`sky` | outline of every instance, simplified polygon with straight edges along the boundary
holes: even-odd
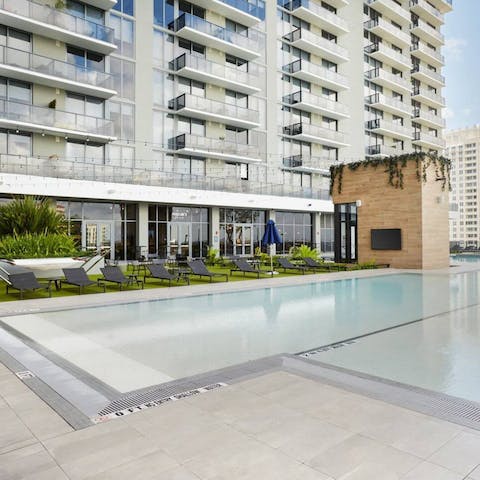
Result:
[[[445,45],[443,51],[445,58],[445,65],[443,72],[446,78],[446,87],[444,91],[447,106],[444,110],[448,130],[471,126],[480,123],[480,0],[453,0],[453,11],[445,15],[445,24],[443,31],[445,38]]]

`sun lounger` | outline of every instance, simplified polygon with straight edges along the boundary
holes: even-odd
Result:
[[[137,277],[139,276],[130,274],[131,275],[125,276],[124,274],[118,266],[107,266],[100,269],[104,277],[98,280],[103,281],[115,283],[119,285],[120,291],[125,286],[127,287],[132,285],[135,283],[143,289],[144,287],[144,282]]]
[[[305,265],[297,265],[293,264],[286,258],[279,257],[277,260],[279,264],[279,268],[283,268],[284,272],[288,270],[300,271],[304,275],[307,268]]]
[[[99,280],[96,281],[90,280],[85,270],[81,267],[77,268],[64,268],[63,272],[65,279],[60,279],[60,284],[67,284],[79,287],[79,295],[84,291],[85,287],[94,285],[99,287],[103,287],[103,290],[105,293],[106,287],[105,283]]]
[[[184,272],[179,272],[176,274],[171,273],[166,269],[164,265],[157,263],[154,264],[148,265],[147,266],[148,271],[149,269],[150,275],[144,275],[144,282],[146,282],[147,278],[152,278],[162,280],[167,280],[170,287],[173,280],[179,281],[181,279],[185,280],[186,284],[190,284],[190,280],[188,276],[188,273]]]
[[[227,274],[211,272],[212,271],[208,270],[204,263],[200,258],[195,260],[187,261],[187,265],[191,270],[193,275],[199,276],[200,278],[205,277],[209,278],[211,283],[215,277],[225,277],[225,281],[229,282],[228,281],[228,276]]]
[[[40,283],[36,278],[33,271],[28,271],[23,273],[14,273],[8,276],[8,280],[6,286],[6,293],[8,294],[10,289],[14,289],[19,290],[20,294],[20,299],[23,299],[24,293],[26,291],[34,291],[44,289],[48,292],[50,298],[51,296],[51,280],[47,283]]]
[[[255,268],[251,265],[243,258],[238,258],[231,261],[235,267],[230,270],[230,276],[235,272],[240,272],[244,274],[244,276],[248,273],[252,273],[258,277],[256,278],[260,278],[260,274],[271,274],[273,272],[260,270]]]

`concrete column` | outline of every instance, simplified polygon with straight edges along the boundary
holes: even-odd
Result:
[[[267,221],[271,219],[271,220],[275,221],[276,215],[274,214],[276,214],[275,210],[271,210],[267,211],[267,218],[266,216]],[[267,247],[268,251],[267,253],[272,254],[274,257],[276,254],[276,245],[272,245],[272,246]]]
[[[220,245],[219,237],[220,229],[219,222],[220,224],[220,218],[219,207],[212,207],[210,210],[210,222],[209,227],[210,245],[219,251]]]
[[[148,251],[148,203],[138,203],[137,228],[137,246],[141,247],[139,254],[147,257]]]
[[[321,212],[316,212],[312,214],[312,241],[316,244],[318,251],[322,253],[320,250],[321,240]]]

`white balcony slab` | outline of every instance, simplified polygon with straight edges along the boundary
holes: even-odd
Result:
[[[228,18],[248,27],[252,27],[258,24],[261,20],[256,16],[247,12],[245,8],[237,8],[234,6],[235,2],[218,0],[196,0],[194,3],[204,8],[215,12],[227,18]],[[246,0],[241,1],[236,0],[239,6],[245,7],[250,3]]]

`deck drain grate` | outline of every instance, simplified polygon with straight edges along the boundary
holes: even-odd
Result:
[[[100,423],[111,419],[121,417],[139,411],[193,396],[219,388],[228,385],[225,383],[219,382],[199,387],[192,382],[186,382],[179,385],[178,384],[170,387],[162,387],[130,395],[114,401],[99,412],[97,417],[92,420],[96,423]],[[188,385],[189,388],[185,390]]]
[[[324,346],[317,349],[312,350],[298,354],[298,356],[302,357],[307,358],[312,355],[322,353],[340,348],[342,348],[353,344],[357,342],[354,340],[348,340],[350,341],[346,341],[333,344]]]

